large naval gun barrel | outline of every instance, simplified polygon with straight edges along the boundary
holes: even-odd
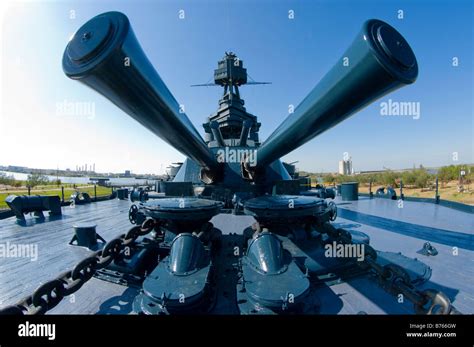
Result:
[[[136,120],[179,151],[199,164],[210,174],[217,172],[217,162],[200,135],[185,114],[180,110],[180,106],[147,58],[137,40],[127,17],[119,12],[108,12],[94,17],[82,26],[74,35],[66,47],[63,57],[63,70],[68,77],[80,81],[103,95]]]
[[[384,95],[416,80],[418,72],[416,57],[407,42],[393,27],[379,20],[369,20],[363,24],[362,29],[341,59],[323,78],[320,82],[259,148],[257,152],[258,156],[257,169],[262,168],[295,149],[327,130],[346,119],[354,113]]]

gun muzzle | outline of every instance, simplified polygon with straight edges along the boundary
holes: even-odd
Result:
[[[320,134],[346,119],[353,114],[379,98],[405,85],[413,83],[416,79],[418,74],[418,67],[415,55],[405,39],[390,25],[379,20],[369,20],[364,24],[362,29],[341,59],[324,77],[308,95],[259,148],[257,169],[262,168],[304,144]]]
[[[133,32],[128,19],[124,14],[117,12],[109,12],[97,16],[85,23],[75,34],[66,47],[63,57],[63,69],[66,75],[72,79],[78,80],[100,93],[163,140],[196,162],[208,172],[217,172],[218,168],[216,160],[201,137],[184,112],[180,111],[180,106],[147,58],[139,44]]]

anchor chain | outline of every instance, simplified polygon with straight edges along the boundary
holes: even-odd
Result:
[[[364,248],[365,255],[363,261],[357,263],[362,270],[368,270],[374,272],[382,284],[382,287],[390,293],[396,295],[401,294],[414,304],[415,313],[420,314],[461,314],[452,304],[450,300],[443,292],[432,289],[427,289],[423,291],[418,290],[412,285],[410,277],[407,271],[398,265],[390,263],[391,264],[382,265],[377,262],[377,254],[376,250],[365,243]],[[351,235],[347,230],[340,228],[337,229],[329,223],[325,223],[319,227],[321,231],[327,234],[341,244],[354,244]]]
[[[41,315],[55,307],[66,297],[76,292],[88,281],[93,277],[97,270],[107,267],[111,262],[120,258],[125,248],[135,242],[138,237],[143,236],[151,232],[160,223],[151,218],[147,218],[141,225],[132,227],[128,232],[108,242],[103,249],[96,252],[81,261],[71,270],[64,272],[56,278],[43,284],[35,290],[33,294],[22,299],[14,305],[8,306],[0,309],[0,315]]]
[[[452,304],[450,300],[443,292],[432,289],[428,289],[421,291],[415,288],[412,284],[408,272],[400,266],[393,264],[380,265],[377,261],[377,252],[370,246],[365,244],[365,260],[358,265],[365,269],[369,269],[374,272],[383,284],[384,289],[393,294],[401,294],[414,304],[414,309],[416,314],[441,314],[445,315],[452,314],[461,314]]]

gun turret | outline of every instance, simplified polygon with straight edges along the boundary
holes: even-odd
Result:
[[[256,117],[247,112],[240,96],[239,87],[245,84],[264,84],[268,82],[248,82],[246,69],[234,53],[227,53],[219,63],[215,75],[215,85],[223,87],[224,91],[217,113],[210,116],[205,124],[206,142],[201,137],[143,52],[125,15],[118,12],[108,12],[95,17],[81,27],[66,47],[63,58],[63,69],[67,76],[77,80],[96,90],[154,133],[200,166],[200,179],[205,183],[222,183],[223,188],[232,187],[240,189],[251,180],[260,182],[268,189],[276,180],[286,180],[291,178],[278,159],[309,141],[384,95],[417,80],[418,67],[415,55],[406,41],[393,27],[379,20],[370,20],[366,22],[352,44],[337,63],[261,146],[258,136],[259,124]],[[218,162],[217,152],[225,147],[235,147],[239,150],[256,150],[255,165],[242,165],[228,161]],[[193,181],[199,168],[190,162],[177,177],[177,181]]]

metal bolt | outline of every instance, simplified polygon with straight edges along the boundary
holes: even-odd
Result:
[[[90,32],[85,32],[82,36],[82,41],[87,41],[92,37],[92,33]]]

